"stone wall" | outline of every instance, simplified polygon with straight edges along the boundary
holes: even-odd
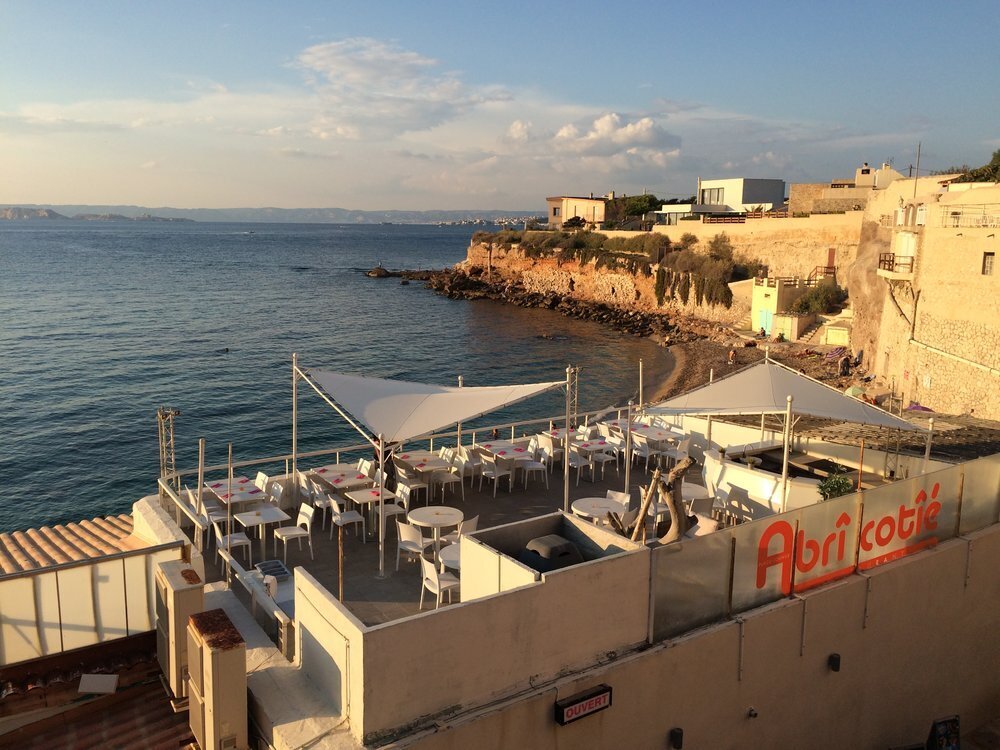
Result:
[[[857,259],[849,270],[852,304],[855,308],[852,349],[865,349],[864,363],[906,402],[914,401],[944,413],[970,413],[989,419],[1000,419],[1000,279],[981,274],[982,253],[993,248],[990,228],[963,227],[958,229],[942,226],[939,207],[933,202],[939,187],[935,178],[921,178],[917,186],[917,195],[930,194],[926,226],[913,229],[917,236],[915,272],[908,278],[890,280],[877,276],[878,253],[892,252],[902,233],[878,225],[881,215],[888,215],[915,192],[913,180],[897,180],[874,197],[867,210]]]
[[[823,191],[830,186],[826,183],[799,183],[790,185],[789,191],[788,210],[793,213],[811,213],[813,209],[813,203],[822,196]]]

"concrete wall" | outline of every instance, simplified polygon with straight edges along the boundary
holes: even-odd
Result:
[[[319,688],[340,714],[349,718],[353,732],[358,736],[365,721],[365,703],[362,699],[364,680],[363,662],[365,649],[364,633],[368,630],[358,619],[301,566],[294,569],[296,614],[296,657],[299,665],[309,680]]]
[[[741,620],[707,627],[648,650],[538,688],[511,701],[449,723],[414,740],[413,745],[435,750],[475,747],[479,750],[513,747],[551,748],[666,747],[670,728],[683,728],[685,747],[737,748],[742,747],[878,748],[924,742],[932,719],[959,713],[965,732],[994,718],[1000,710],[1000,655],[994,637],[1000,622],[1000,525],[987,530],[940,544],[936,548],[745,614]],[[563,727],[552,719],[554,701],[605,682],[615,690],[611,708]],[[833,673],[826,663],[833,652],[841,655],[841,671]]]
[[[544,583],[449,607],[368,629],[364,651],[364,736],[370,741],[401,729],[415,718],[477,706],[486,705],[605,658],[608,653],[645,642],[649,633],[649,552],[644,549],[598,560],[546,575]]]

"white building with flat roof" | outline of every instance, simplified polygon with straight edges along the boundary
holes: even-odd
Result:
[[[698,201],[694,207],[694,213],[739,213],[756,209],[770,210],[785,203],[785,183],[781,179],[730,178],[724,179],[706,180],[699,179],[696,196]]]

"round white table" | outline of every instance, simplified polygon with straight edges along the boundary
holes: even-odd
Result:
[[[429,506],[421,508],[417,508],[409,512],[407,518],[414,525],[433,529],[434,541],[434,555],[435,563],[438,559],[440,548],[440,531],[442,527],[456,526],[464,520],[464,513],[459,509],[447,506]]]
[[[608,512],[619,514],[623,513],[623,507],[621,503],[605,497],[584,497],[573,502],[571,507],[573,512],[577,515],[597,521],[604,521]]]
[[[709,497],[709,492],[705,487],[695,484],[687,482],[682,483],[682,499],[686,502],[702,499]]]
[[[440,562],[442,566],[456,570],[460,570],[460,544],[456,543],[447,546],[440,550],[439,555]]]

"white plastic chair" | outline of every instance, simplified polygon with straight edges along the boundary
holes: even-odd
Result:
[[[449,602],[452,603],[452,592],[460,587],[460,580],[451,573],[442,573],[438,571],[433,562],[420,555],[420,561],[423,580],[419,607],[422,611],[425,590],[429,591],[436,596],[436,608],[440,607],[444,592],[448,592]]]
[[[676,463],[689,457],[689,453],[691,438],[687,437],[678,444],[676,448],[668,448],[661,451],[661,454]]]
[[[615,501],[621,505],[621,513],[623,513],[629,509],[631,499],[629,493],[611,490],[606,491],[606,498]]]
[[[300,552],[302,550],[302,538],[308,539],[311,559],[314,559],[313,548],[311,537],[311,527],[315,511],[312,505],[303,502],[299,509],[295,526],[280,527],[274,530],[274,552],[275,556],[279,539],[284,545],[284,552],[283,561],[287,562],[287,550],[288,542],[292,539],[298,539]]]
[[[283,486],[280,483],[276,482],[271,485],[269,500],[267,501],[276,507],[280,508],[284,490]]]
[[[493,496],[496,497],[498,482],[504,476],[508,477],[509,487],[509,492],[512,491],[513,478],[512,473],[509,469],[504,467],[492,456],[483,455],[483,470],[480,479],[479,491],[482,491],[482,484],[484,479],[491,479],[494,483],[494,487]]]
[[[440,485],[442,492],[442,503],[445,499],[445,492],[448,486],[458,483],[461,487],[461,496],[463,503],[465,503],[462,459],[455,456],[454,452],[449,450],[445,454],[445,458],[451,462],[451,466],[447,469],[436,471],[431,474],[431,486]]]
[[[364,516],[355,510],[344,510],[343,504],[339,501],[335,495],[327,494],[325,498],[330,503],[331,513],[330,539],[332,540],[335,527],[342,527],[354,524],[356,536],[357,534],[357,524],[361,523],[362,531],[362,541],[366,544],[366,522]]]
[[[266,493],[268,488],[268,484],[270,481],[270,477],[266,473],[259,471],[256,476],[254,483],[255,487]]]
[[[241,532],[227,534],[223,534],[218,520],[212,523],[212,525],[215,531],[216,539],[216,548],[217,552],[224,549],[231,551],[246,546],[248,562],[248,567],[252,567],[252,543],[245,533]],[[220,570],[225,571],[225,561],[220,557]]]
[[[591,479],[593,479],[593,465],[588,458],[578,452],[571,445],[571,451],[569,457],[570,469],[577,468],[577,477],[576,486],[579,486],[581,472],[584,467],[591,469]]]
[[[632,438],[632,460],[641,459],[645,459],[645,466],[648,472],[650,459],[655,458],[658,463],[661,452],[648,442],[645,436],[637,433],[633,433]]]
[[[616,462],[616,470],[620,475],[620,471],[616,457],[611,453],[607,453],[602,450],[589,453],[589,459],[591,463],[591,469],[592,475],[596,474],[596,466],[600,464],[601,470],[601,478],[604,479],[605,473],[605,468],[607,463],[612,462]]]
[[[428,483],[421,481],[414,469],[398,459],[394,459],[397,472],[397,485],[404,484],[409,487],[411,492],[415,492],[421,489],[425,491],[428,502],[430,498],[430,489]]]
[[[482,457],[478,450],[463,447],[459,449],[458,456],[465,462],[465,466],[463,470],[463,476],[467,475],[470,479],[470,487],[472,487],[474,479],[477,475],[481,475],[483,468]]]
[[[463,535],[476,531],[478,526],[479,515],[464,520],[459,523],[457,530],[441,537],[440,540],[443,543],[458,543]]]
[[[423,538],[419,528],[397,518],[396,522],[397,528],[397,547],[396,570],[399,570],[400,557],[404,555],[413,559],[422,559],[424,551],[433,541]]]

